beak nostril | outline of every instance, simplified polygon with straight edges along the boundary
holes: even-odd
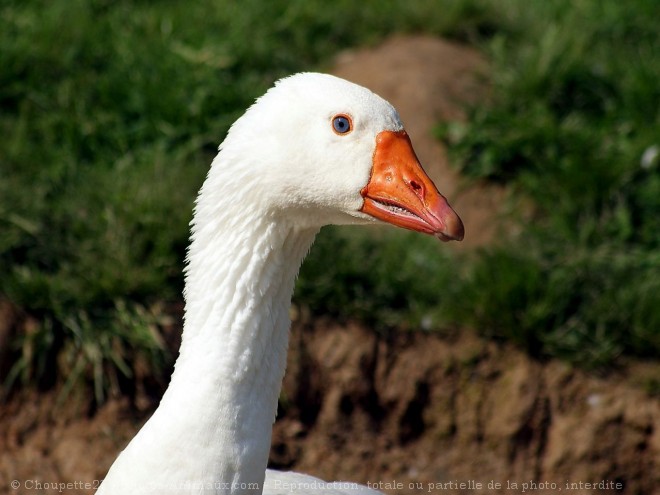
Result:
[[[423,198],[424,194],[424,187],[418,182],[412,179],[409,183],[410,186],[414,191],[420,198]]]

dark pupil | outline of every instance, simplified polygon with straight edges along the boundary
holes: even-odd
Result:
[[[348,128],[348,123],[347,119],[342,117],[337,117],[334,122],[335,128],[338,132],[346,132]]]

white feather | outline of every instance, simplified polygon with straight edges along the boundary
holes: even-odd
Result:
[[[233,125],[212,165],[196,203],[186,273],[186,313],[181,349],[171,381],[158,409],[114,463],[98,492],[103,495],[222,493],[261,493],[271,440],[271,431],[285,367],[289,327],[288,309],[298,269],[320,227],[327,224],[365,223],[373,220],[359,210],[362,204],[360,190],[369,181],[376,136],[382,130],[402,130],[400,118],[391,105],[365,88],[328,75],[303,73],[281,80],[261,98]],[[283,484],[308,486],[314,478],[268,471],[266,493],[284,493]],[[337,114],[350,114],[355,129],[345,136],[332,131],[332,117]],[[367,495],[374,491],[357,486],[348,493]],[[328,487],[325,493],[344,493],[337,485]]]

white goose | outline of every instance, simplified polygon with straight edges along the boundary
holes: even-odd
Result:
[[[227,494],[260,494],[264,488],[268,493],[286,493],[295,488],[320,488],[316,479],[303,475],[266,471],[274,419],[285,367],[290,323],[288,313],[296,274],[319,229],[326,224],[363,224],[381,221],[436,236],[442,241],[463,239],[463,224],[420,166],[396,110],[386,101],[362,87],[329,75],[305,73],[282,79],[235,122],[222,145],[197,198],[186,272],[186,316],[180,352],[169,386],[157,410],[113,464],[97,493],[105,495],[202,493]]]

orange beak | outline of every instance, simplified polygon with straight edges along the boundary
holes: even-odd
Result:
[[[439,192],[434,184],[424,171],[416,156],[406,131],[382,131],[377,135],[371,176],[369,182],[361,191],[364,202],[361,211],[385,222],[408,229],[433,235],[443,241],[462,240],[464,236],[464,227],[462,221]]]

